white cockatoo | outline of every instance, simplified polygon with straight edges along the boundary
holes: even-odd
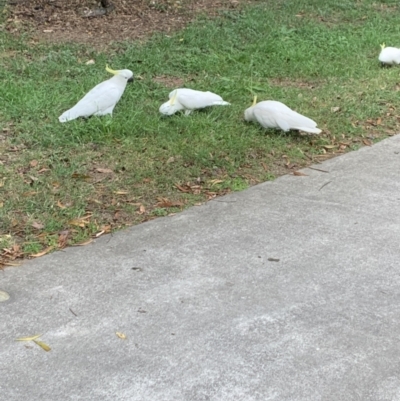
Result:
[[[246,121],[255,121],[265,128],[269,128],[280,129],[286,132],[290,130],[297,130],[313,134],[318,134],[322,132],[321,130],[317,128],[317,123],[309,118],[302,115],[294,111],[281,102],[268,100],[257,103],[257,97],[255,96],[252,106],[245,110],[245,114],[244,116]]]
[[[391,47],[386,47],[384,43],[381,46],[381,51],[378,58],[382,65],[393,65],[400,64],[400,50],[399,48]]]
[[[100,115],[112,114],[114,108],[120,99],[128,82],[133,82],[133,72],[127,69],[121,70],[113,70],[106,66],[106,71],[114,75],[111,79],[104,81],[96,86],[91,90],[73,107],[62,114],[59,118],[59,122],[66,122],[80,117],[84,117],[86,118],[93,115],[102,116]]]
[[[222,97],[214,93],[208,91],[206,92],[194,90],[186,88],[177,88],[169,94],[169,101],[161,105],[159,109],[160,113],[167,115],[172,115],[181,110],[185,110],[185,115],[189,115],[194,110],[217,105],[231,105],[222,99]]]

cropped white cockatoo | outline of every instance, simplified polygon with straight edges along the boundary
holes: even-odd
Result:
[[[209,91],[205,92],[184,88],[180,88],[173,91],[169,94],[169,101],[161,105],[159,109],[160,113],[167,115],[171,115],[180,110],[185,110],[185,115],[189,115],[193,110],[200,109],[210,106],[221,105],[229,105],[231,104],[225,101],[218,95]]]
[[[281,102],[268,100],[269,101],[263,101],[257,104],[257,97],[255,96],[252,106],[245,110],[245,114],[244,116],[246,121],[255,121],[265,128],[271,128],[280,129],[284,131],[297,130],[313,134],[318,134],[322,132],[321,130],[317,128],[317,123],[309,118],[302,115],[294,111]]]
[[[381,46],[381,51],[378,58],[382,65],[393,65],[400,64],[400,50],[399,48],[391,47],[386,47],[384,43]]]
[[[112,114],[114,108],[120,99],[128,82],[133,82],[133,75],[132,71],[126,69],[122,70],[113,70],[106,66],[106,71],[115,75],[111,79],[104,81],[96,86],[91,90],[73,107],[62,114],[59,118],[59,122],[66,122],[80,117],[84,117],[86,118],[93,115],[100,115]]]

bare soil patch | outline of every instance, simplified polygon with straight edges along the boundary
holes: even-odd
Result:
[[[17,34],[29,30],[39,39],[43,39],[51,42],[71,42],[92,44],[97,47],[107,46],[110,42],[137,39],[144,39],[154,32],[161,32],[168,33],[183,27],[200,14],[215,15],[222,9],[236,9],[251,0],[111,0],[112,6],[106,10],[101,8],[100,4],[91,0],[31,0],[10,0],[6,28],[9,32]],[[106,15],[100,15],[103,11]],[[96,15],[89,18],[88,15]]]

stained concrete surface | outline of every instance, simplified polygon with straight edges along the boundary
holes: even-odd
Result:
[[[171,217],[162,218],[98,239],[94,245],[70,248],[0,272],[0,288],[10,293],[10,300],[0,304],[0,398],[8,401],[35,400],[223,401],[400,400],[400,135],[314,166],[327,172],[305,169],[306,176],[289,175],[213,201]],[[47,353],[34,343],[16,342],[15,338],[42,333],[40,340],[52,347]],[[118,338],[115,332],[126,334],[126,340]]]

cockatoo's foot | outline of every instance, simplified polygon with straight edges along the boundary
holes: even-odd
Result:
[[[192,110],[185,110],[185,116],[187,116],[191,114]]]

